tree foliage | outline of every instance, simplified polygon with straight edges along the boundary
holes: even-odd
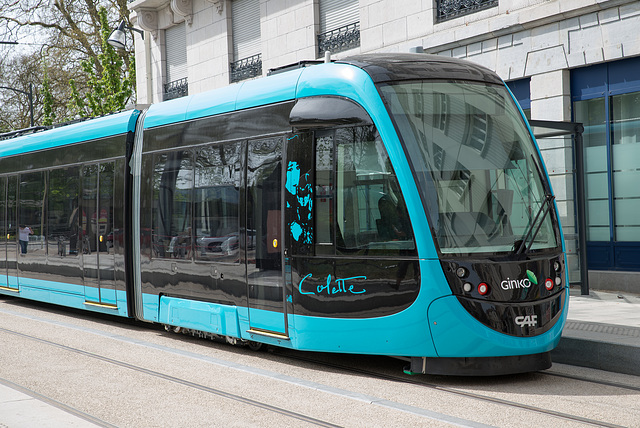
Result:
[[[70,82],[72,90],[73,103],[80,113],[85,113],[86,116],[98,116],[115,112],[124,108],[133,91],[135,80],[133,73],[134,66],[128,68],[132,71],[123,75],[124,60],[117,54],[115,49],[106,42],[111,32],[107,16],[106,8],[101,7],[98,12],[100,21],[101,47],[101,53],[97,57],[82,61],[82,68],[89,78],[87,83],[90,89],[86,94],[86,102],[82,99],[74,80]]]
[[[111,30],[122,20],[128,23],[128,0],[6,0],[0,3],[0,41],[17,41],[20,45],[0,45],[0,86],[14,87],[22,90],[33,82],[36,125],[40,125],[45,117],[56,122],[70,119],[77,115],[90,116],[107,113],[122,108],[108,108],[117,99],[122,106],[134,96],[133,35],[128,34],[129,48],[117,52],[105,42]],[[28,104],[26,96],[2,90],[0,94],[0,128],[14,129],[28,125]],[[86,103],[84,108],[79,108],[73,97]],[[106,96],[110,99],[106,102],[100,102]],[[51,109],[49,113],[45,113],[45,106]]]

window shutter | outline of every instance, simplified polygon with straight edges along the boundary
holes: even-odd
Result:
[[[320,34],[322,34],[359,21],[359,0],[320,0],[319,6],[320,20]]]
[[[181,23],[181,24],[171,27],[165,30],[165,42],[166,64],[166,83],[173,82],[187,77],[187,60],[186,37],[186,30],[185,23]]]
[[[235,0],[231,2],[232,8],[232,27],[233,37],[234,61],[238,61],[261,53],[260,9],[259,0]]]

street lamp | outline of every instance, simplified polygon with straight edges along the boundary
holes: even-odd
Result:
[[[116,29],[114,29],[107,40],[108,44],[118,49],[125,49],[126,45],[125,43],[126,39],[125,28],[136,32],[140,34],[142,39],[145,43],[144,44],[146,75],[147,96],[149,104],[151,103],[152,97],[151,65],[150,44],[149,38],[145,39],[143,30],[131,27],[125,25],[125,21],[122,20]]]
[[[139,29],[131,27],[125,25],[125,21],[123,19],[120,23],[116,29],[112,31],[107,41],[110,45],[116,48],[121,49],[125,48],[126,35],[124,29],[132,30],[139,33],[144,41],[144,32]]]
[[[30,119],[31,127],[35,126],[34,125],[34,120],[33,99],[33,86],[31,82],[29,85],[29,92],[24,91],[14,88],[4,86],[0,86],[0,89],[6,89],[11,90],[15,92],[27,95],[29,101],[30,113]]]

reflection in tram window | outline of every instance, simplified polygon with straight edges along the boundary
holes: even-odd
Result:
[[[548,191],[536,151],[522,118],[505,87],[465,82],[424,81],[420,82],[401,82],[383,86],[381,90],[404,141],[440,251],[444,254],[467,254],[487,252],[510,252],[519,247],[529,231],[538,228],[530,248],[537,250],[556,248],[558,244],[553,217],[545,215],[535,227],[537,213],[545,209]]]
[[[198,151],[195,162],[195,177],[194,216],[196,243],[195,256],[197,260],[211,260],[232,262],[239,261],[239,191],[241,176],[241,149],[239,143],[210,146]]]
[[[49,174],[48,221],[48,253],[50,257],[56,255],[62,257],[70,255],[77,255],[78,233],[78,189],[79,169],[75,167],[52,170]]]
[[[415,243],[404,199],[394,172],[381,139],[372,127],[357,127],[337,129],[334,136],[319,136],[316,141],[318,155],[316,159],[317,179],[317,213],[318,236],[316,240],[316,252],[327,253],[333,232],[332,228],[334,215],[337,223],[335,240],[338,253],[352,253],[362,251],[369,255],[402,255],[415,254]],[[335,181],[331,176],[335,162]],[[335,139],[335,159],[332,145]]]
[[[193,169],[190,151],[177,151],[155,155],[153,178],[152,238],[153,257],[168,258],[190,259],[192,255],[192,215],[191,210],[193,186]]]
[[[44,239],[45,219],[42,215],[44,211],[43,208],[45,192],[44,172],[27,173],[20,176],[18,214],[18,223],[20,227],[19,239],[21,240],[21,254],[24,255],[28,254],[36,256],[45,256]]]

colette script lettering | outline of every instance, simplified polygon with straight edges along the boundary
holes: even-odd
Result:
[[[349,282],[356,279],[366,279],[366,276],[358,276],[332,280],[331,274],[326,280],[326,284],[317,285],[314,290],[312,286],[305,290],[304,283],[306,279],[312,277],[312,274],[307,274],[300,282],[298,287],[300,294],[309,295],[319,295],[324,294],[328,295],[347,294],[362,294],[366,292],[366,289],[362,289],[353,284]]]

